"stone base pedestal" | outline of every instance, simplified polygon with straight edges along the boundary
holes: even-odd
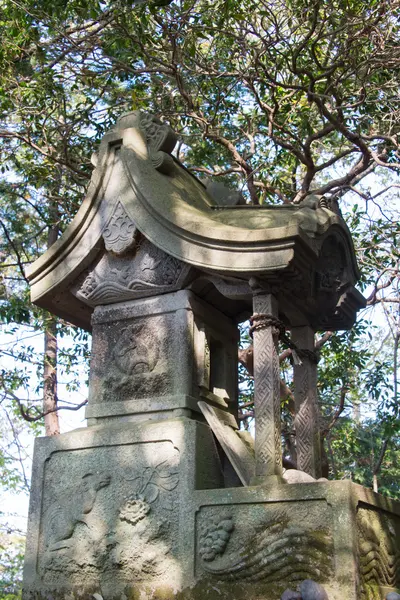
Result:
[[[388,592],[400,589],[400,505],[350,482],[335,482],[225,488],[217,447],[208,425],[184,418],[142,424],[122,423],[91,427],[54,438],[39,439],[36,444],[24,581],[24,600],[92,600],[98,594],[105,600],[199,600],[218,598],[225,600],[279,600],[285,588],[295,589],[303,579],[312,579],[324,585],[330,600],[382,600]]]
[[[193,579],[195,554],[192,498],[195,490],[223,487],[223,476],[214,439],[208,426],[189,419],[177,419],[143,424],[119,423],[107,426],[93,426],[56,437],[36,440],[24,575],[24,600],[53,600],[92,599],[97,592],[104,600],[131,598],[172,598]]]
[[[229,490],[198,491],[195,495],[197,503],[194,508],[196,539],[196,587],[185,599],[213,597],[212,589],[219,589],[218,599],[279,600],[284,590],[289,588],[295,590],[303,579],[312,579],[322,584],[331,600],[383,600],[388,592],[400,590],[400,505],[349,481],[334,481],[323,483],[289,484],[268,488],[254,487]],[[220,542],[214,542],[214,550],[209,550],[213,535],[218,540],[227,538],[223,531],[228,531],[230,537],[223,549]]]

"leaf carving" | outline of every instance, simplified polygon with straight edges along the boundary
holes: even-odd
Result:
[[[144,495],[145,499],[149,504],[154,502],[158,498],[159,494],[159,490],[158,486],[154,483],[149,482],[151,483],[148,483],[144,492]]]
[[[179,473],[176,468],[168,465],[167,461],[163,461],[154,467],[150,466],[145,467],[141,475],[132,477],[125,476],[125,480],[134,482],[134,485],[136,493],[141,496],[149,503],[156,501],[161,490],[168,491],[175,489],[179,481]]]

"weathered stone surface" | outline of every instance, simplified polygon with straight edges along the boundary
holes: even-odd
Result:
[[[187,551],[192,539],[188,511],[193,488],[211,488],[222,485],[222,472],[212,437],[207,427],[189,420],[175,420],[166,425],[156,423],[133,427],[127,424],[104,428],[90,428],[54,438],[37,440],[35,455],[35,468],[30,510],[30,522],[24,576],[25,598],[54,596],[67,599],[73,593],[88,594],[101,592],[105,600],[121,598],[126,587],[133,583],[140,589],[168,588],[173,596],[190,579],[194,564]],[[200,447],[208,470],[194,458],[200,454]]]
[[[138,298],[162,294],[180,289],[187,277],[190,267],[172,257],[167,255],[139,234],[128,237],[126,233],[120,240],[114,232],[113,237],[106,249],[110,250],[100,255],[92,266],[83,272],[76,285],[71,288],[72,293],[80,300],[92,306],[103,305]]]
[[[278,304],[275,296],[260,289],[257,281],[250,281],[254,289],[253,304],[253,315],[251,319],[254,344],[254,392],[256,476],[259,482],[270,476],[282,477],[281,425],[280,385],[278,348],[279,330],[274,323],[278,320]]]
[[[304,580],[300,585],[300,592],[302,600],[329,600],[328,596],[324,588],[319,584],[312,580]]]
[[[357,512],[357,532],[359,552],[360,585],[363,594],[368,598],[374,593],[374,588],[379,587],[396,588],[400,587],[400,550],[398,542],[400,538],[400,517],[377,511],[372,508],[360,505]]]
[[[99,592],[105,600],[136,599],[133,590],[147,600],[155,598],[162,588],[169,600],[205,600],[218,588],[220,600],[254,600],[280,598],[287,588],[294,589],[305,576],[323,586],[330,600],[361,600],[356,575],[360,551],[354,544],[365,520],[375,526],[365,511],[373,513],[379,522],[381,541],[396,534],[400,507],[350,482],[334,482],[223,489],[223,476],[220,463],[209,428],[190,419],[178,419],[144,424],[116,423],[37,441],[24,580],[26,600],[88,598]],[[396,568],[392,569],[392,583],[373,581],[375,589],[396,590]],[[383,563],[378,556],[372,565],[377,574]],[[371,545],[372,533],[365,538]],[[391,557],[386,540],[385,551]]]
[[[244,198],[241,193],[230,189],[218,182],[208,180],[206,183],[206,187],[207,191],[218,206],[224,206],[245,205],[246,203]]]
[[[238,428],[236,421],[230,414],[209,405],[201,400],[198,404],[211,429],[218,440],[237,474],[243,485],[249,485],[254,477],[255,473],[255,460],[254,456],[241,438],[236,432]],[[226,416],[230,417],[229,421]]]
[[[385,600],[400,600],[400,594],[396,592],[390,592],[386,595]]]
[[[168,126],[149,115],[137,112],[124,115],[103,141],[86,199],[67,232],[29,270],[34,301],[58,315],[93,332],[87,429],[36,442],[24,576],[24,600],[205,600],[274,600],[301,586],[301,600],[372,600],[399,589],[399,506],[349,482],[315,482],[320,467],[316,401],[316,358],[313,352],[314,329],[349,329],[364,300],[354,287],[358,274],[350,235],[339,214],[313,201],[300,206],[258,207],[232,204],[241,198],[224,192],[219,206],[203,185],[171,156],[176,137]],[[305,359],[295,370],[296,428],[300,471],[288,471],[281,477],[281,454],[278,337]],[[237,324],[253,313],[256,451],[245,435],[237,433]],[[291,330],[292,342],[284,335]]]
[[[333,573],[333,545],[332,530],[329,524],[329,507],[324,501],[311,503],[297,503],[296,513],[291,512],[290,504],[283,501],[271,504],[230,506],[201,508],[197,521],[199,566],[202,572],[222,581],[261,582],[266,585],[279,582],[278,571],[285,583],[296,582],[300,573],[327,582]],[[227,532],[221,531],[222,538],[227,542],[219,552],[205,559],[204,546],[206,539],[215,535],[217,544],[219,524],[230,522],[229,538]]]
[[[196,561],[198,578],[206,583],[206,590],[217,584],[223,598],[279,598],[286,588],[295,589],[299,582],[307,578],[321,585],[330,600],[358,600],[362,598],[357,575],[358,551],[354,543],[357,538],[356,509],[366,507],[383,516],[391,514],[391,519],[397,519],[400,512],[397,504],[383,499],[369,491],[348,482],[306,483],[265,488],[246,488],[227,491],[215,490],[207,496],[204,491],[196,492],[198,511],[196,522],[197,552],[200,552],[201,532],[221,520],[231,516],[233,528],[223,552],[210,561],[204,561],[199,553]],[[386,585],[375,584],[375,597],[379,589],[382,596],[389,591]],[[389,522],[383,520],[383,527],[392,527]],[[398,583],[392,585],[393,592]]]
[[[285,591],[281,596],[281,600],[302,600],[300,593],[289,589]]]
[[[296,469],[286,469],[283,474],[283,478],[286,482],[290,484],[299,483],[311,483],[316,481],[312,476],[307,473],[300,471]]]
[[[297,468],[316,478],[321,476],[321,463],[320,450],[321,446],[319,430],[319,417],[317,383],[317,362],[315,358],[315,348],[314,343],[315,332],[309,327],[293,327],[291,331],[291,339],[298,349],[302,364],[294,364],[293,371],[295,405],[296,413],[294,423],[296,438]]]
[[[78,585],[84,572],[87,581],[111,580],[115,573],[128,581],[134,570],[136,579],[163,580],[166,573],[178,575],[176,562],[177,516],[177,497],[173,490],[179,490],[179,453],[173,446],[172,442],[149,442],[145,447],[139,443],[122,447],[109,447],[61,452],[50,457],[45,467],[42,512],[42,533],[40,537],[38,570],[44,585]],[[71,485],[71,472],[76,483]]]
[[[172,294],[165,294],[158,297],[126,302],[106,307],[97,307],[93,316],[93,334],[89,397],[87,417],[91,419],[118,418],[123,415],[154,413],[152,418],[170,416],[171,411],[184,409],[199,412],[197,402],[205,390],[226,402],[229,410],[234,411],[237,401],[236,351],[238,334],[236,326],[232,321],[200,300],[192,292],[182,291]]]

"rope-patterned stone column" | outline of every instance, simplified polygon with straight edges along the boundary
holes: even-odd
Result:
[[[314,331],[308,326],[296,327],[291,329],[291,337],[298,350],[298,354],[302,364],[294,364],[294,380],[295,414],[294,424],[296,434],[297,468],[318,479],[321,475],[320,441],[318,400],[317,391],[317,364],[314,341]]]
[[[254,396],[255,418],[255,438],[256,480],[258,483],[269,476],[282,476],[281,424],[280,395],[279,358],[277,344],[280,331],[279,325],[277,300],[272,294],[256,290],[253,297],[253,316],[251,320],[251,331],[254,342]]]

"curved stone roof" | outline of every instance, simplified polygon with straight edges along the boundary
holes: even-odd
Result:
[[[142,113],[135,112],[121,117],[115,130],[103,137],[96,167],[85,199],[76,216],[61,238],[33,264],[28,273],[32,286],[32,300],[77,324],[87,323],[91,308],[83,305],[69,291],[81,274],[104,249],[104,241],[113,236],[117,241],[107,249],[117,254],[120,246],[123,254],[127,227],[139,231],[158,248],[178,260],[210,274],[244,280],[256,276],[267,280],[287,271],[307,272],[307,265],[317,265],[324,240],[331,235],[337,240],[344,255],[342,268],[345,272],[341,285],[352,285],[357,281],[358,273],[350,235],[342,217],[327,208],[307,205],[259,206],[221,206],[215,203],[204,185],[170,155],[176,139],[169,127]],[[63,295],[70,296],[70,310],[61,307]],[[82,314],[82,318],[73,317],[74,313]]]

